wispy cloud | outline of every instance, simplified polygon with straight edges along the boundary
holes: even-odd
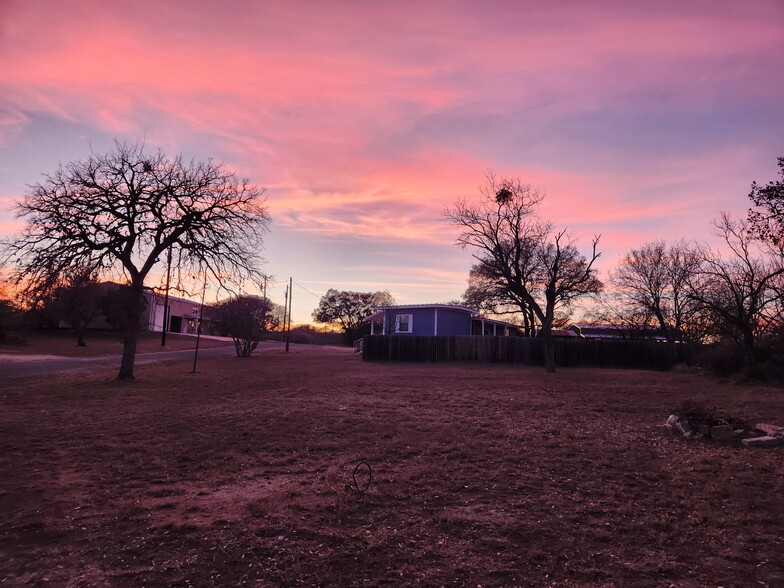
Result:
[[[216,157],[267,188],[276,231],[269,238],[271,271],[293,273],[319,271],[302,259],[317,250],[346,254],[339,242],[363,243],[351,249],[352,266],[365,266],[367,284],[393,280],[378,256],[392,254],[401,274],[413,263],[406,245],[421,247],[420,256],[446,256],[455,234],[441,219],[443,208],[459,196],[473,196],[487,169],[518,176],[547,191],[544,215],[586,237],[600,231],[611,254],[653,238],[708,233],[708,220],[720,209],[743,211],[749,181],[772,177],[776,156],[783,152],[784,123],[779,113],[784,93],[784,6],[776,0],[635,3],[619,0],[586,3],[497,0],[484,4],[468,1],[370,3],[356,0],[298,5],[278,0],[261,3],[241,0],[219,8],[204,0],[122,5],[90,0],[39,3],[7,0],[0,9],[0,166],[0,199],[20,195],[12,186],[32,183],[59,161],[82,158],[117,135],[199,158]],[[464,288],[464,280],[437,294],[423,275],[398,282],[406,301],[454,298]],[[341,283],[357,281],[336,262],[328,278]],[[16,226],[8,209],[0,210],[1,231]],[[455,249],[454,259],[463,264],[468,259]],[[442,257],[430,257],[431,266],[443,265]],[[278,248],[273,239],[292,240]]]

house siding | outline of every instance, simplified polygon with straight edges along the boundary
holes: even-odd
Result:
[[[400,315],[412,315],[413,328],[411,333],[394,333],[401,336],[408,335],[433,336],[435,332],[436,322],[436,309],[437,313],[438,328],[437,335],[442,336],[454,336],[471,334],[471,316],[465,312],[451,309],[439,308],[403,308],[401,309],[387,310],[387,324],[394,325],[396,321],[396,317]]]
[[[438,311],[438,336],[452,336],[467,335],[471,333],[471,316],[467,313],[451,309],[446,309],[440,308]],[[433,332],[431,328],[430,335]]]
[[[167,332],[186,334],[196,334],[201,310],[200,302],[169,296],[169,317]],[[163,328],[165,295],[146,291],[144,295],[146,300],[146,310],[142,320],[142,328],[154,332],[161,332]],[[213,334],[217,332],[217,319],[213,306],[205,305],[202,318],[203,328],[202,333]]]
[[[379,334],[406,335],[432,337],[473,336],[483,335],[490,336],[520,336],[519,327],[502,321],[479,317],[477,310],[455,305],[412,305],[410,306],[379,306],[374,309],[374,314],[365,319],[371,323],[371,334]],[[410,323],[411,331],[401,331],[398,326]],[[402,321],[398,318],[407,315],[411,319]],[[484,334],[481,327],[484,322],[486,327]]]

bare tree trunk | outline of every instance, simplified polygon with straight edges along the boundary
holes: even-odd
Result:
[[[86,347],[86,343],[84,337],[87,325],[83,323],[77,323],[75,327],[77,338],[77,345],[81,347]]]
[[[756,359],[754,351],[755,341],[754,333],[748,329],[744,329],[743,334],[743,343],[745,355],[745,360],[747,371],[751,374],[756,368]]]
[[[120,380],[133,380],[136,349],[141,326],[141,317],[143,305],[143,284],[132,284],[129,297],[128,320],[128,325],[124,336],[123,347],[120,370],[117,379]]]
[[[659,307],[653,309],[653,313],[659,325],[660,329],[664,335],[668,343],[674,343],[676,338],[676,333],[675,329],[670,327],[665,318]]]
[[[546,298],[546,305],[544,319],[541,326],[541,334],[544,344],[544,351],[545,369],[547,373],[556,373],[555,356],[555,346],[552,334],[552,328],[554,317],[556,299],[550,288],[545,294]]]
[[[519,305],[523,320],[523,329],[525,337],[532,338],[536,336],[534,311],[530,305],[524,304],[521,302]]]
[[[544,325],[541,335],[543,339],[545,369],[547,373],[556,373],[555,354],[555,348],[554,341],[551,330],[551,325]]]

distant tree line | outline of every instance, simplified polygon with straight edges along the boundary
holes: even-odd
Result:
[[[22,308],[6,295],[7,287],[0,292],[0,341],[5,340],[9,332],[22,329],[56,329],[62,326],[72,328],[78,346],[87,346],[87,333],[89,328],[95,326],[100,316],[113,331],[124,332],[128,327],[128,305],[138,303],[127,286],[108,282],[99,282],[95,274],[77,269],[64,274],[55,287],[46,295]],[[236,295],[210,306],[209,319],[216,326],[217,334],[233,338],[238,357],[250,357],[260,342],[281,329],[283,307],[261,296],[247,295]],[[141,312],[146,306],[143,297]]]
[[[784,374],[784,157],[778,158],[779,178],[764,185],[751,183],[749,212],[743,218],[721,213],[712,223],[718,246],[684,240],[647,242],[627,252],[604,284],[598,277],[599,235],[581,250],[574,235],[538,214],[545,194],[515,178],[501,178],[489,173],[475,200],[459,199],[443,214],[458,230],[457,245],[471,251],[474,258],[462,304],[493,314],[511,317],[528,336],[542,337],[546,370],[555,371],[553,330],[567,324],[577,306],[589,301],[593,319],[661,333],[669,342],[731,342],[739,362],[752,375],[763,366],[779,365]],[[143,144],[116,143],[110,151],[63,165],[34,185],[17,205],[17,215],[25,224],[21,233],[0,243],[0,266],[10,268],[9,287],[0,292],[0,340],[19,324],[23,314],[45,320],[63,320],[72,326],[79,345],[85,345],[85,331],[99,313],[123,333],[124,343],[118,379],[133,379],[135,353],[150,276],[172,265],[178,282],[188,275],[198,277],[231,294],[237,285],[260,280],[262,240],[270,221],[263,191],[217,163],[184,160],[146,151]],[[249,356],[261,338],[279,327],[279,309],[265,298],[232,295],[220,306],[226,332],[236,339],[238,355]],[[394,304],[389,292],[355,292],[330,289],[320,300],[312,319],[340,330],[347,342],[362,335],[369,327],[365,320],[375,307]],[[97,279],[115,276],[122,284],[107,290]]]
[[[575,301],[587,295],[593,299],[592,319],[627,327],[640,333],[659,332],[670,342],[731,342],[740,357],[738,363],[751,375],[784,374],[784,158],[779,158],[780,180],[761,186],[754,182],[749,195],[752,205],[745,219],[722,213],[713,221],[713,234],[718,238],[719,246],[683,240],[650,242],[627,252],[610,275],[607,290],[596,277],[594,263],[599,256],[596,248],[599,240],[595,236],[589,256],[580,255],[568,234],[537,218],[535,210],[544,195],[515,179],[499,179],[489,174],[478,203],[460,201],[445,214],[460,230],[457,244],[472,250],[476,261],[470,271],[463,303],[491,313],[515,317],[527,335],[545,338],[545,363],[549,372],[554,368],[547,342],[553,327],[567,324]],[[759,370],[761,362],[772,369]]]
[[[469,270],[468,287],[457,303],[516,322],[527,337],[542,337],[545,369],[555,371],[553,330],[568,325],[577,304],[584,298],[590,303],[582,307],[588,319],[625,328],[624,332],[661,336],[671,343],[730,343],[736,351],[737,367],[745,367],[749,375],[765,375],[758,369],[761,361],[784,373],[784,160],[779,157],[780,179],[763,186],[753,183],[749,197],[753,205],[744,219],[721,213],[712,223],[719,246],[679,239],[669,242],[657,239],[626,252],[605,285],[597,276],[599,235],[593,237],[587,254],[581,253],[574,237],[537,214],[544,194],[515,178],[501,178],[489,173],[476,201],[461,199],[445,211],[445,217],[459,229],[457,244],[472,251],[475,261]],[[366,319],[377,306],[394,304],[388,292],[357,292],[328,290],[313,313],[314,321],[338,327],[349,341],[369,331]]]
[[[80,267],[73,267],[64,272],[47,292],[32,298],[15,298],[10,295],[11,288],[7,283],[0,290],[0,341],[4,340],[11,332],[29,329],[56,329],[62,326],[72,329],[77,345],[86,347],[88,329],[95,326],[98,318],[102,317],[108,327],[122,333],[128,326],[128,317],[127,306],[131,302],[127,286],[110,282],[100,282],[94,272]],[[142,312],[146,306],[143,298],[140,303]]]

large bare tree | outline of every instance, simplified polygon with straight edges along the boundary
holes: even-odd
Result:
[[[757,338],[760,333],[781,322],[781,306],[784,293],[782,282],[784,275],[783,255],[758,242],[757,236],[747,222],[724,213],[714,222],[715,232],[723,241],[723,251],[705,245],[700,248],[700,271],[689,280],[689,296],[715,316],[717,326],[723,333],[735,338],[744,350],[747,367],[753,369],[756,363],[755,348]]]
[[[498,178],[490,173],[481,188],[479,202],[460,200],[445,211],[445,217],[460,229],[457,245],[472,250],[484,276],[509,293],[509,300],[518,300],[521,312],[532,310],[541,326],[540,334],[544,342],[545,367],[548,372],[555,372],[555,347],[552,335],[552,328],[558,311],[568,309],[578,297],[600,292],[603,286],[597,277],[594,265],[600,254],[597,250],[599,236],[593,239],[590,259],[580,253],[573,238],[564,230],[556,231],[551,223],[541,221],[536,214],[536,208],[543,199],[543,194],[517,179]]]
[[[4,261],[13,263],[16,279],[26,293],[48,291],[69,268],[82,266],[94,268],[98,271],[123,275],[133,299],[141,301],[147,278],[171,249],[175,268],[182,272],[205,274],[222,287],[247,279],[258,280],[263,233],[268,228],[269,218],[263,190],[238,177],[221,164],[211,161],[185,161],[180,155],[170,160],[161,150],[149,154],[142,143],[117,143],[109,152],[66,164],[33,186],[17,207],[18,216],[27,224],[20,234],[4,244]],[[118,379],[132,379],[143,304],[128,305],[128,319]]]
[[[688,338],[690,320],[698,311],[698,306],[694,300],[688,296],[688,283],[700,271],[700,258],[697,247],[681,240],[668,245],[662,240],[644,244],[641,248],[632,250],[624,256],[617,268],[611,274],[611,282],[616,289],[621,306],[631,311],[634,316],[651,317],[670,342]]]

